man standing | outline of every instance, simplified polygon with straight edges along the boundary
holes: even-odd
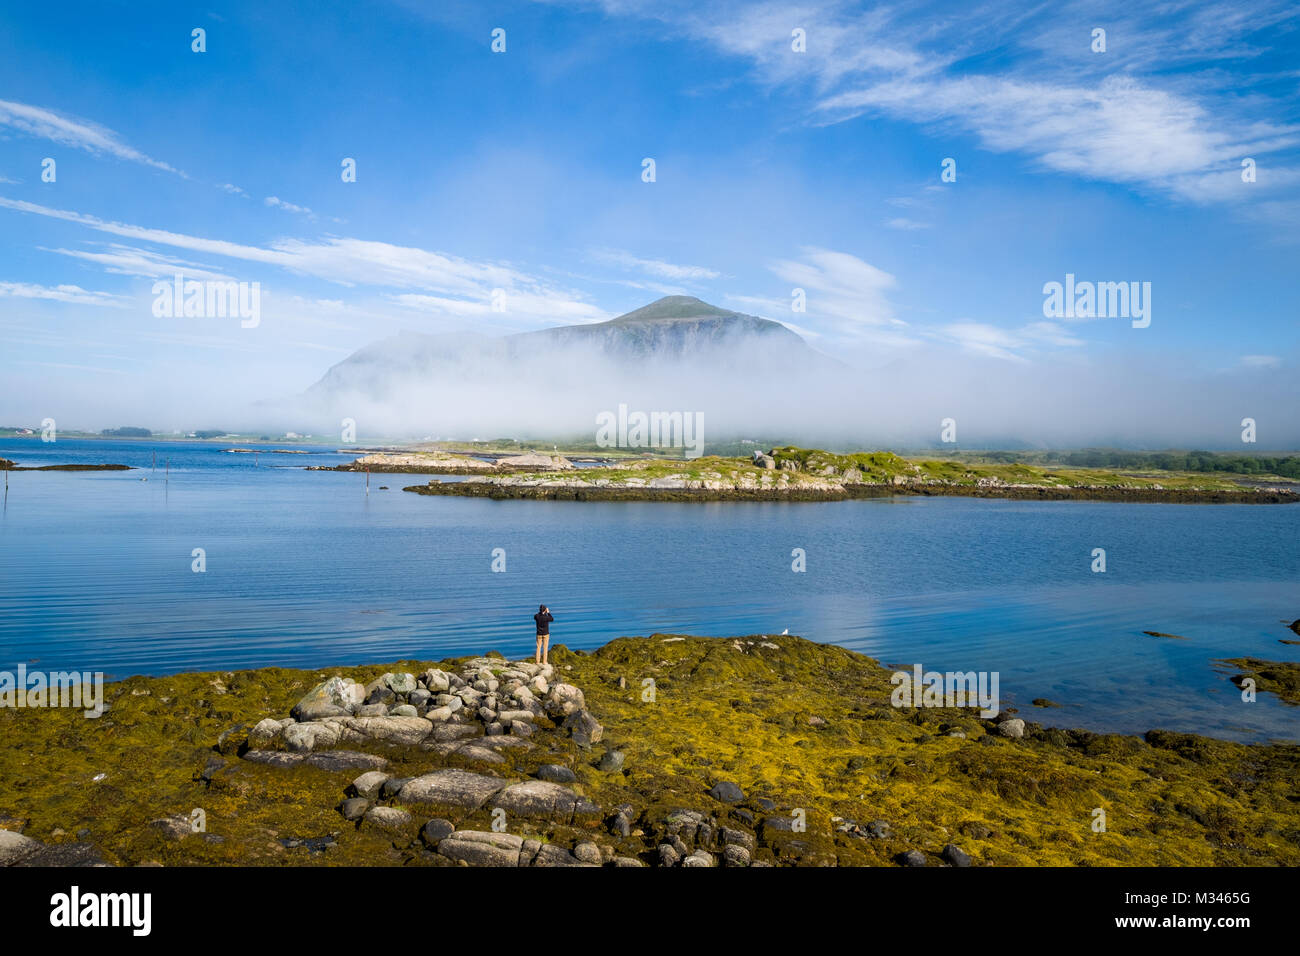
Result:
[[[547,658],[549,647],[549,625],[554,620],[548,607],[542,603],[534,617],[536,624],[536,637],[537,641],[535,659],[536,663],[543,664],[548,664]]]

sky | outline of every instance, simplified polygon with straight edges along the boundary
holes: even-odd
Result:
[[[0,19],[0,426],[51,418],[68,427],[211,428],[232,407],[301,392],[352,351],[401,331],[502,333],[608,319],[667,294],[683,294],[785,323],[813,346],[888,384],[900,399],[919,389],[984,420],[983,432],[1027,439],[1237,445],[1243,416],[1258,418],[1260,448],[1300,447],[1295,397],[1300,224],[1300,9],[1286,2],[925,4],[644,2],[376,3],[110,3],[7,5]],[[1126,318],[1045,316],[1045,284],[1132,281],[1149,290],[1149,325]],[[157,281],[258,283],[258,318],[158,314]]]

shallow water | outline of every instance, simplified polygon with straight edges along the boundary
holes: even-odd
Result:
[[[209,443],[0,439],[0,455],[23,464],[118,461],[144,470],[113,473],[11,473],[0,526],[0,668],[101,671],[111,676],[274,665],[323,667],[498,650],[511,655],[532,654],[531,615],[543,600],[554,609],[553,642],[588,649],[621,635],[669,632],[717,635],[789,632],[855,649],[901,669],[998,671],[1003,702],[1044,723],[1132,733],[1160,727],[1244,740],[1300,739],[1300,712],[1266,695],[1247,705],[1215,659],[1231,655],[1300,661],[1300,648],[1277,643],[1294,635],[1281,623],[1300,616],[1300,506],[1146,504],[907,498],[822,503],[662,503],[498,501],[412,495],[399,490],[429,477],[372,474],[367,497],[364,474],[304,471],[305,464],[337,464],[352,457],[311,448],[311,455],[229,454]],[[1107,573],[1090,571],[1095,547],[1107,550]],[[807,572],[791,571],[793,548],[806,551]],[[491,572],[495,548],[505,548],[507,572]],[[191,571],[195,547],[206,551],[206,573]],[[1029,703],[1044,696],[1065,706],[1042,711]],[[1144,629],[1179,634],[1186,640],[1148,637]]]

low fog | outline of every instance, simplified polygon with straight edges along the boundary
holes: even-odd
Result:
[[[499,340],[457,338],[442,355],[436,338],[402,334],[341,365],[303,395],[258,406],[224,426],[338,434],[343,418],[356,420],[359,441],[369,438],[596,438],[598,416],[626,404],[629,411],[702,413],[706,443],[743,438],[779,439],[811,444],[915,448],[939,444],[941,420],[956,420],[957,447],[1187,447],[1258,451],[1300,447],[1300,425],[1294,380],[1284,369],[1244,369],[1189,377],[1174,366],[1153,368],[1130,357],[1100,365],[1044,365],[957,354],[915,355],[869,370],[781,343],[740,341],[668,358],[628,359],[579,345],[502,349]],[[1241,442],[1243,418],[1255,419],[1257,444]]]
[[[674,354],[649,357],[582,344],[557,344],[544,336],[427,335],[405,332],[368,346],[334,366],[318,353],[297,356],[294,375],[277,371],[274,356],[260,363],[196,352],[193,363],[114,377],[110,390],[90,383],[72,369],[19,383],[0,403],[0,425],[37,425],[48,414],[65,430],[139,425],[159,431],[216,428],[281,437],[287,431],[341,440],[341,421],[353,419],[359,444],[418,439],[510,438],[596,441],[597,416],[626,404],[629,411],[701,413],[706,443],[751,439],[866,448],[1068,448],[1090,446],[1270,451],[1300,448],[1300,414],[1293,374],[1284,366],[1206,372],[1170,357],[1155,364],[1125,353],[1067,361],[1052,357],[1019,363],[938,346],[875,365],[816,353],[793,336],[733,337],[711,345],[688,342]],[[940,445],[940,422],[955,419],[957,445]],[[1240,441],[1244,417],[1258,424],[1255,445]]]

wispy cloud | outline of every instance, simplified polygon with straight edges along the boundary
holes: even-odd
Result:
[[[123,297],[105,292],[87,290],[75,285],[62,284],[54,287],[28,283],[0,282],[0,297],[7,297],[46,300],[77,304],[116,307],[120,308],[128,305],[129,301]]]
[[[704,12],[683,0],[603,0],[605,12],[657,21],[669,32],[685,34],[751,63],[756,79],[772,86],[810,89],[812,121],[830,125],[870,114],[921,124],[941,133],[972,134],[983,149],[1024,156],[1044,170],[1121,184],[1195,202],[1254,200],[1260,191],[1294,183],[1300,174],[1292,153],[1300,142],[1300,126],[1284,118],[1295,111],[1258,91],[1241,89],[1241,73],[1227,74],[1213,68],[1226,61],[1249,59],[1267,51],[1261,31],[1272,26],[1279,38],[1295,27],[1300,11],[1282,0],[1266,0],[1246,10],[1224,3],[1018,5],[992,2],[936,17],[931,6],[863,8],[846,0],[809,0],[794,4],[729,0]],[[1269,182],[1241,183],[1239,163],[1245,157],[1268,157]],[[1102,55],[1090,50],[1090,31],[1099,22],[1110,27],[1109,47]],[[796,26],[806,32],[806,53],[791,51],[790,34]]]
[[[140,163],[182,176],[186,175],[166,163],[155,159],[124,143],[116,132],[93,123],[61,115],[49,109],[0,99],[0,127],[7,127],[22,133],[96,154],[108,154],[124,160]]]
[[[274,196],[270,196],[265,198],[264,202],[266,206],[281,209],[290,212],[304,215],[310,218],[315,218],[314,212],[309,208],[291,203],[280,199]]]
[[[661,259],[641,258],[623,250],[611,249],[597,249],[591,251],[590,256],[596,261],[634,271],[638,271],[657,278],[680,281],[707,280],[719,278],[722,274],[715,270],[700,266],[676,264]]]

